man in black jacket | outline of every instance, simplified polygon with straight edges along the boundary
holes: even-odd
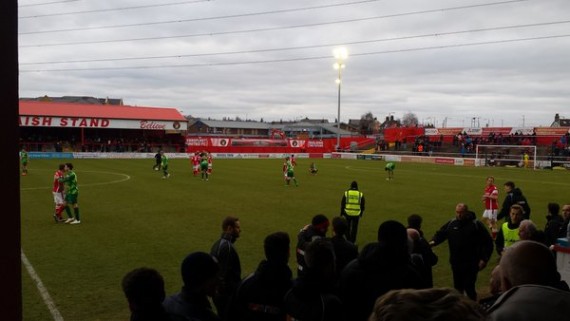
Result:
[[[466,293],[469,298],[476,300],[477,298],[475,287],[478,271],[483,269],[487,264],[493,252],[493,241],[491,236],[487,229],[480,221],[476,220],[474,212],[468,211],[467,205],[463,203],[456,204],[456,218],[443,225],[436,233],[430,242],[430,245],[436,246],[448,239],[451,269],[452,268],[454,288],[461,293]]]
[[[241,231],[240,220],[236,217],[229,216],[224,219],[222,226],[223,232],[221,238],[215,242],[211,249],[210,254],[218,260],[220,268],[220,286],[217,295],[212,298],[219,314],[222,319],[225,319],[229,301],[232,295],[241,281],[241,266],[239,256],[234,246],[234,242],[239,238]]]
[[[286,294],[284,300],[284,305],[287,315],[286,320],[312,320],[343,321],[343,303],[335,293],[334,282],[336,273],[334,249],[330,241],[322,238],[308,243],[306,249],[306,268],[303,274],[298,277],[294,282],[293,286]]]
[[[391,290],[409,288],[419,289],[425,287],[425,282],[421,277],[419,273],[412,265],[410,258],[407,233],[404,225],[396,221],[390,220],[382,223],[378,229],[377,242],[367,244],[361,251],[358,258],[350,262],[341,273],[339,291],[345,310],[345,320],[358,321],[366,321],[371,313],[376,299]]]
[[[560,205],[557,203],[548,203],[547,207],[548,209],[548,213],[546,217],[547,221],[544,229],[546,245],[549,246],[555,244],[559,237],[563,237],[566,231],[563,233],[561,233],[562,227],[564,224],[564,220],[560,213]]]
[[[340,274],[346,265],[353,260],[357,258],[358,254],[358,249],[356,245],[348,241],[345,236],[347,232],[348,228],[348,224],[345,218],[338,216],[333,218],[332,222],[333,232],[334,234],[330,241],[333,245],[335,253],[335,259],[337,270],[337,276],[340,276]]]
[[[523,207],[524,213],[524,219],[530,219],[531,210],[528,203],[526,197],[522,193],[522,192],[519,188],[515,187],[515,182],[509,181],[504,184],[504,188],[507,195],[504,200],[500,211],[497,216],[497,221],[503,218],[508,222],[510,221],[509,213],[512,205],[517,204]]]
[[[162,156],[159,150],[155,155],[155,165],[153,165],[153,169],[156,171],[159,171],[161,168]]]
[[[311,224],[306,226],[302,228],[297,236],[296,257],[297,262],[298,266],[297,270],[298,276],[302,275],[306,267],[305,256],[305,252],[307,245],[313,241],[318,239],[325,238],[329,227],[330,223],[328,219],[325,215],[321,214],[316,214],[312,219]]]
[[[433,287],[433,276],[432,267],[436,265],[438,261],[438,256],[433,251],[428,241],[423,238],[418,231],[412,228],[408,228],[407,231],[408,237],[411,242],[411,260],[420,275],[425,282],[425,286],[429,288]]]
[[[125,275],[122,281],[122,287],[129,304],[131,312],[130,321],[172,321],[161,304],[165,298],[164,281],[159,272],[153,269],[144,267],[135,269]]]
[[[183,261],[181,265],[181,275],[184,284],[180,292],[165,299],[163,305],[172,320],[177,321],[197,320],[204,321],[218,321],[222,320],[213,312],[209,299],[214,296],[218,285],[218,279],[219,265],[215,258],[204,252],[192,252]]]
[[[285,295],[292,286],[292,273],[288,265],[290,250],[290,239],[288,234],[284,232],[276,232],[267,236],[264,241],[264,249],[266,260],[261,261],[256,271],[244,279],[241,283],[232,301],[230,312],[228,316],[228,320],[271,321],[285,320],[284,299]]]

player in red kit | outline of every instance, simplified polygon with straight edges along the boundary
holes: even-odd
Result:
[[[201,158],[199,152],[195,152],[192,158],[192,162],[193,174],[195,176],[197,176],[200,171],[200,162]]]
[[[494,183],[494,177],[490,176],[486,180],[486,184],[482,198],[484,205],[485,210],[484,211],[482,221],[490,228],[493,238],[495,238],[497,231],[498,198],[498,190]]]
[[[293,154],[291,154],[290,161],[293,166],[296,166],[297,165],[295,155]]]
[[[207,160],[208,166],[207,173],[209,177],[212,173],[213,168],[212,157],[211,153],[207,152],[206,151],[207,155]]]
[[[54,175],[53,185],[52,192],[55,205],[55,211],[53,216],[56,223],[64,221],[62,214],[65,208],[64,203],[64,183],[60,181],[64,176],[64,170],[65,164],[60,164]]]
[[[286,182],[287,179],[287,175],[288,165],[290,158],[287,156],[285,159],[282,167],[283,177]]]

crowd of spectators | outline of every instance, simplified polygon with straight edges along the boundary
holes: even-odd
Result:
[[[185,152],[185,140],[183,136],[177,135],[148,136],[133,135],[101,136],[95,135],[93,136],[87,135],[82,142],[78,137],[65,135],[60,137],[37,135],[24,136],[20,138],[20,146],[25,147],[27,151],[48,152],[126,152],[148,153],[163,150],[170,152]]]
[[[489,231],[463,203],[456,205],[456,218],[444,224],[429,241],[421,229],[422,217],[416,214],[409,215],[406,226],[398,221],[390,220],[379,223],[377,241],[365,245],[354,253],[351,246],[348,252],[345,243],[346,222],[340,216],[333,219],[333,238],[327,237],[328,219],[324,214],[315,215],[310,223],[301,228],[295,250],[299,267],[296,279],[289,266],[291,240],[287,232],[273,232],[262,241],[265,257],[253,273],[243,277],[236,242],[240,236],[241,226],[238,217],[227,217],[222,224],[222,236],[214,244],[210,252],[191,252],[182,262],[180,270],[183,282],[181,292],[167,297],[164,292],[164,281],[157,271],[147,268],[138,268],[126,274],[123,280],[123,287],[131,312],[131,321],[156,320],[232,321],[237,320],[296,320],[359,321],[454,320],[562,320],[570,316],[570,289],[557,270],[555,254],[550,247],[552,240],[564,234],[570,220],[570,204],[565,204],[560,216],[558,204],[550,203],[546,233],[542,232],[526,217],[516,227],[519,235],[513,243],[501,248],[500,260],[491,273],[490,295],[478,301],[474,286],[477,272],[488,265],[493,247]],[[434,288],[430,269],[439,262],[430,248],[448,240],[453,274],[453,288]],[[515,204],[516,210],[523,211],[521,206]]]
[[[507,147],[478,150],[484,157],[488,166],[502,166],[509,165],[520,166],[525,154],[533,155],[535,150],[529,147],[536,146],[537,157],[550,160],[553,166],[568,166],[570,159],[570,132],[558,137],[549,136],[548,138],[542,137],[540,142],[535,134],[524,134],[520,132],[508,135],[491,132],[487,136],[471,135],[465,132],[461,132],[451,137],[422,135],[406,137],[393,142],[383,139],[376,139],[376,153],[393,152],[421,156],[447,156],[474,157],[478,145],[515,146],[530,146],[527,148],[516,148],[516,150]],[[546,143],[548,139],[552,139],[552,143]]]

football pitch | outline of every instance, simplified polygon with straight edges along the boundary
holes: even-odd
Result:
[[[151,170],[155,159],[139,160],[72,160],[78,177],[81,225],[56,224],[52,217],[54,206],[51,191],[53,176],[58,164],[69,160],[33,160],[29,163],[29,175],[21,178],[22,253],[25,258],[22,268],[24,320],[53,320],[53,315],[61,315],[61,320],[128,320],[128,305],[121,288],[122,277],[132,269],[144,266],[157,269],[164,276],[167,296],[178,292],[182,284],[179,269],[182,259],[192,251],[209,251],[211,246],[220,236],[223,217],[230,215],[240,217],[242,233],[236,244],[242,263],[242,277],[252,272],[263,257],[263,239],[267,234],[277,231],[289,232],[292,242],[290,265],[295,272],[294,248],[298,231],[320,212],[330,218],[339,215],[342,195],[354,179],[366,198],[366,210],[360,224],[357,242],[360,247],[375,240],[378,227],[383,221],[393,219],[406,224],[406,218],[414,212],[424,218],[423,230],[428,240],[443,223],[453,218],[456,203],[465,202],[480,218],[483,208],[481,197],[487,176],[494,176],[500,192],[499,203],[504,199],[503,183],[510,180],[522,189],[532,209],[531,218],[540,228],[544,228],[547,202],[570,203],[570,171],[538,171],[513,168],[479,168],[424,164],[396,163],[395,180],[386,181],[385,162],[368,160],[298,159],[295,173],[300,187],[284,185],[281,159],[245,159],[214,160],[212,177],[207,182],[192,176],[189,160],[171,159],[169,164],[170,178],[162,179],[162,172]],[[452,287],[447,242],[434,249],[440,260],[434,268],[434,286]],[[489,265],[478,277],[479,293],[486,291],[489,274],[498,259],[495,252]],[[319,175],[311,176],[308,169],[313,160],[317,166]]]

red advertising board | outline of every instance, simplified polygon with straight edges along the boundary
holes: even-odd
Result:
[[[455,163],[455,162],[454,158],[435,158],[435,163],[437,164],[441,164],[454,165]]]
[[[337,140],[336,138],[331,138],[315,140],[305,139],[289,139],[259,138],[210,137],[189,136],[186,138],[187,152],[192,152],[205,150],[215,153],[312,153],[321,154],[335,151]],[[356,146],[374,145],[376,139],[363,137],[342,137],[340,140],[340,146],[348,146],[342,149],[347,149],[356,142]]]

